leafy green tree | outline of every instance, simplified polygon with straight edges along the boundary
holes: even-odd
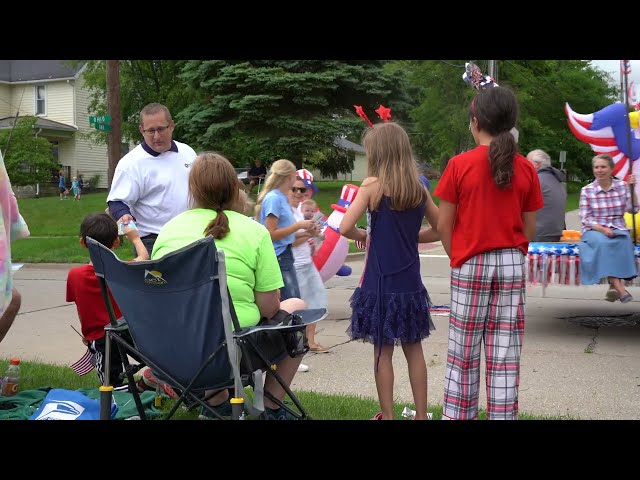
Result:
[[[355,113],[353,105],[361,105],[370,116],[375,116],[374,110],[381,104],[394,109],[397,102],[404,101],[403,73],[399,71],[392,72],[384,69],[384,61],[284,60],[233,61],[211,60],[207,61],[187,61],[181,77],[198,93],[198,98],[177,115],[184,128],[186,142],[203,148],[217,150],[231,157],[236,157],[239,145],[230,140],[235,137],[255,139],[253,144],[263,148],[263,159],[269,162],[278,158],[288,158],[299,166],[313,152],[337,149],[333,142],[339,134],[356,139],[364,126],[362,121]],[[225,152],[221,147],[232,149]]]
[[[520,115],[517,127],[519,131],[519,149],[524,155],[537,147],[547,151],[553,159],[557,159],[561,150],[567,151],[567,162],[565,166],[571,174],[588,177],[590,173],[590,159],[593,155],[589,146],[577,140],[568,128],[564,111],[565,102],[569,103],[574,110],[583,113],[592,113],[615,101],[616,90],[606,73],[594,68],[588,61],[526,60],[499,60],[498,65],[498,82],[500,86],[511,88],[517,95],[520,107]],[[434,61],[404,61],[396,62],[388,68],[402,69],[406,72],[409,85],[408,90],[417,103],[411,114],[415,127],[414,147],[417,153],[433,165],[443,168],[450,157],[475,146],[473,139],[468,130],[468,112],[470,102],[476,92],[461,79],[464,68],[464,60]],[[478,60],[478,64],[483,72],[487,74],[487,60]]]
[[[153,102],[161,103],[168,107],[173,116],[183,108],[195,98],[195,93],[183,82],[177,81],[182,70],[185,60],[120,60],[120,98],[122,125],[122,136],[126,141],[137,142],[141,139],[138,127],[140,110],[146,105]],[[92,98],[89,108],[91,114],[102,115],[107,114],[106,97],[106,63],[102,60],[90,60],[87,64],[84,74],[86,85],[92,92]],[[94,141],[98,143],[106,143],[106,135],[99,132],[92,133]],[[182,127],[177,121],[173,138],[182,139]]]
[[[616,89],[607,74],[593,67],[589,61],[577,60],[527,60],[509,61],[500,61],[500,85],[506,85],[516,91],[521,109],[518,127],[520,131],[519,148],[524,155],[536,148],[544,149],[551,157],[556,167],[560,151],[567,151],[567,160],[565,167],[570,174],[585,179],[591,177],[591,159],[594,154],[589,145],[576,139],[568,127],[564,104],[569,103],[572,109],[580,113],[593,113],[616,101]]]
[[[221,141],[213,148],[203,150],[213,150],[223,155],[233,164],[238,168],[244,168],[252,166],[256,159],[261,159],[265,165],[269,166],[271,162],[277,156],[275,151],[271,151],[271,144],[263,139],[253,137],[252,135],[240,133]]]
[[[413,125],[408,129],[415,153],[428,164],[444,167],[448,158],[469,148],[472,143],[465,118],[469,102],[474,93],[461,79],[463,60],[443,61],[396,61],[387,67],[391,69],[404,71],[407,78],[407,95],[413,99],[413,105],[409,113]]]
[[[347,173],[352,171],[354,166],[355,154],[344,149],[340,148],[325,148],[310,153],[306,158],[307,163],[310,168],[319,170],[322,176],[327,177],[336,177],[340,173]]]
[[[0,132],[0,139],[6,168],[13,185],[20,186],[32,185],[49,181],[51,177],[52,170],[57,168],[54,157],[52,144],[45,138],[37,136],[35,126],[38,118],[31,116],[26,116],[19,119],[12,133],[10,130]]]

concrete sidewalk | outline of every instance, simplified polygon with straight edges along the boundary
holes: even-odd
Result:
[[[526,327],[522,358],[519,402],[521,411],[537,415],[549,415],[588,419],[640,419],[640,327],[636,325],[587,328],[565,317],[586,316],[610,316],[639,313],[640,288],[629,289],[637,300],[624,305],[604,302],[604,286],[585,287],[551,286],[543,299],[540,286],[528,289]],[[24,359],[69,365],[82,356],[86,348],[69,324],[79,327],[75,305],[65,302],[66,275],[71,265],[34,264],[25,266],[15,274],[15,284],[22,294],[23,302],[21,312],[0,347],[0,357],[17,356]],[[346,331],[350,317],[349,299],[359,280],[364,261],[361,255],[347,261],[354,270],[350,277],[335,277],[327,283],[330,317],[318,325],[318,338],[322,344],[332,347],[328,353],[308,354],[303,361],[310,366],[310,372],[298,374],[294,380],[293,389],[355,395],[377,398],[373,372],[374,358],[372,345],[349,341]],[[433,316],[436,330],[423,344],[429,372],[429,404],[442,403],[448,339],[448,316]],[[434,304],[450,304],[448,259],[440,246],[421,254],[423,280]],[[398,402],[412,402],[412,396],[405,362],[401,349],[396,349],[394,358],[395,372],[395,397]],[[481,405],[485,404],[484,377],[481,373]]]

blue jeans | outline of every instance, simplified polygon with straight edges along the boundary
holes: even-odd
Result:
[[[294,265],[294,260],[291,245],[288,245],[284,251],[277,257],[283,279],[284,285],[280,291],[280,297],[281,301],[291,298],[300,298],[300,294],[298,282]]]

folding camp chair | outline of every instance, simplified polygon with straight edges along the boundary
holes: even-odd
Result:
[[[206,237],[154,261],[128,262],[119,260],[113,251],[88,236],[87,244],[110,318],[110,325],[105,326],[106,350],[105,368],[109,368],[110,347],[113,341],[121,353],[129,385],[141,418],[145,417],[127,357],[127,352],[148,366],[160,382],[166,383],[179,392],[180,396],[166,418],[171,417],[183,402],[201,406],[217,418],[222,418],[205,400],[203,391],[235,388],[235,397],[231,401],[233,412],[232,419],[244,418],[244,414],[257,415],[264,411],[263,394],[298,418],[307,418],[306,412],[293,392],[288,388],[271,363],[277,357],[282,358],[285,352],[292,356],[306,353],[308,346],[304,332],[305,326],[323,319],[328,315],[326,309],[302,310],[290,315],[282,324],[240,328],[228,291],[224,251],[216,249],[213,237]],[[263,371],[270,370],[300,413],[263,391]],[[111,407],[112,387],[107,383],[101,387],[101,407],[106,419]],[[116,321],[108,293],[107,286],[125,317]],[[121,338],[122,332],[129,330],[134,345]],[[253,399],[249,400],[243,388],[248,385],[253,387]],[[109,372],[105,371],[105,382],[109,382]]]

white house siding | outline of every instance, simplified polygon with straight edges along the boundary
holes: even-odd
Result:
[[[359,153],[355,154],[354,168],[351,175],[352,176],[351,180],[360,182],[364,180],[367,176],[367,172],[368,168],[366,155]]]
[[[16,108],[19,108],[19,112],[20,116],[31,115],[31,116],[35,115],[35,88],[33,84],[12,85],[11,97],[10,101],[12,105],[10,107],[12,116],[16,114]]]
[[[0,84],[0,118],[8,117],[12,115],[11,108],[9,104],[11,103],[11,86],[7,84]],[[15,112],[12,113],[15,115]]]
[[[352,172],[344,174],[342,173],[337,175],[337,179],[329,176],[322,176],[319,170],[312,170],[311,172],[315,181],[333,181],[362,182],[367,176],[367,160],[365,154],[355,153],[354,166]]]
[[[71,166],[71,174],[75,176],[76,156],[76,141],[74,137],[62,140],[59,140],[58,147],[58,162],[64,166]],[[68,178],[67,181],[71,181]]]
[[[75,95],[75,106],[76,110],[75,114],[78,130],[75,137],[75,153],[76,161],[72,169],[72,176],[80,172],[86,181],[98,173],[100,176],[100,181],[96,188],[108,188],[108,159],[106,143],[102,144],[97,144],[85,136],[96,130],[89,123],[89,116],[90,92],[84,88],[84,80],[81,75],[76,82]]]
[[[64,81],[43,83],[46,87],[46,114],[44,118],[69,125],[74,125],[73,96],[73,81]],[[35,105],[35,84],[30,86],[32,90],[31,95]]]

